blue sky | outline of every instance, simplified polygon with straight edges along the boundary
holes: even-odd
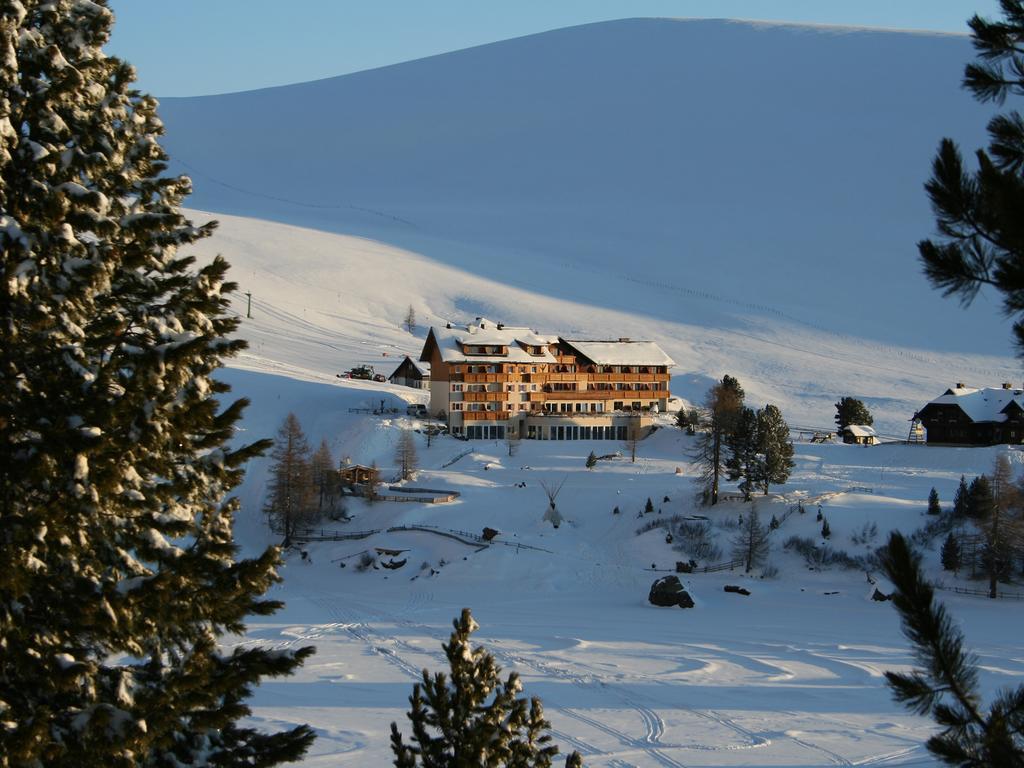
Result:
[[[138,67],[140,87],[160,97],[222,93],[319,79],[566,26],[633,16],[716,17],[858,25],[965,33],[967,19],[974,13],[998,16],[998,0],[514,0],[359,0],[291,0],[290,4],[276,0],[108,0],[118,19],[108,51],[126,59]]]

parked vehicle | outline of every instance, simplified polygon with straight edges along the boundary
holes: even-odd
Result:
[[[353,379],[368,380],[374,379],[375,375],[373,366],[367,365],[353,367],[349,372],[349,377]],[[381,376],[381,380],[385,379]]]
[[[427,418],[428,414],[427,407],[423,404],[420,403],[416,404],[412,404],[408,405],[406,411],[407,415],[420,418]]]

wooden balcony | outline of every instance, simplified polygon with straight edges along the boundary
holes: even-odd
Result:
[[[467,383],[503,383],[512,381],[515,377],[510,374],[483,374],[475,373],[473,374],[464,374],[461,379]]]
[[[507,420],[511,415],[511,411],[502,410],[498,411],[463,411],[462,414],[464,421],[492,421]]]
[[[463,392],[463,398],[465,402],[494,402],[498,401],[503,402],[513,395],[514,393],[502,391],[497,391],[493,392]]]

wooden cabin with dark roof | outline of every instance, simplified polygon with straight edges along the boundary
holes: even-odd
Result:
[[[925,405],[913,418],[920,420],[926,431],[926,443],[931,444],[958,445],[1024,444],[1024,389],[1013,387],[1012,383],[1005,383],[999,388],[971,388],[959,382],[955,387],[948,389],[944,394]]]

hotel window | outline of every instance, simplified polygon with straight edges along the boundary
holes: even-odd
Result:
[[[452,385],[452,391],[455,392],[462,392],[463,390],[463,384],[460,383],[456,383]]]
[[[463,408],[463,403],[461,402],[455,402],[451,404],[451,406],[453,411],[461,411]]]

